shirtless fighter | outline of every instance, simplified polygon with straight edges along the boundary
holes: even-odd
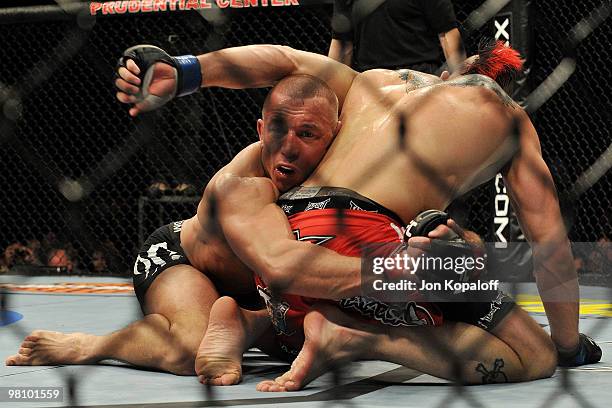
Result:
[[[243,305],[259,306],[251,271],[236,257],[226,242],[216,218],[211,218],[211,197],[221,198],[217,190],[219,183],[228,174],[243,177],[268,177],[276,189],[283,191],[302,182],[318,164],[339,128],[337,98],[331,89],[319,79],[304,75],[284,78],[271,90],[266,100],[258,126],[260,141],[247,147],[213,177],[207,185],[195,216],[187,220],[172,223],[158,229],[147,239],[134,265],[134,288],[145,317],[121,330],[101,337],[82,333],[68,334],[38,330],[25,337],[18,354],[6,358],[6,365],[89,364],[105,359],[116,359],[136,365],[158,369],[181,375],[193,375],[196,352],[207,328],[211,307],[221,294],[244,300]],[[260,326],[248,326],[250,337],[240,340],[233,334],[239,331],[231,327],[232,323],[239,324],[240,318],[221,313],[219,324],[211,330],[211,336],[220,340],[214,343],[216,352],[234,355],[235,351],[221,348],[228,331],[232,332],[234,342],[230,347],[247,348],[270,323],[264,310]],[[233,383],[240,379],[239,373],[225,377],[225,381]],[[330,250],[312,247],[317,256],[321,251],[337,255]],[[285,174],[285,167],[291,168],[291,174]]]
[[[223,50],[195,57],[172,58],[163,52],[153,56],[139,55],[141,61],[149,60],[145,69],[152,74],[142,88],[151,94],[135,96],[142,82],[126,69],[118,83],[120,101],[135,104],[129,111],[133,115],[165,103],[176,94],[176,83],[195,91],[200,86],[246,87],[267,86],[289,74],[315,74],[333,88],[341,102],[343,127],[323,161],[303,186],[280,196],[282,207],[291,215],[289,226],[279,208],[272,204],[280,195],[267,179],[228,178],[224,184],[224,199],[220,203],[221,225],[235,253],[261,277],[258,283],[265,296],[266,283],[283,293],[340,300],[353,290],[359,279],[359,263],[350,257],[334,265],[342,277],[332,286],[319,285],[322,267],[318,259],[290,256],[294,243],[292,229],[300,241],[314,235],[327,246],[349,255],[358,255],[359,240],[343,234],[365,235],[372,241],[399,241],[394,226],[428,208],[445,208],[454,198],[503,171],[527,236],[535,243],[536,279],[549,316],[552,334],[563,363],[575,365],[598,361],[598,347],[584,336],[577,336],[577,281],[552,179],[541,156],[537,135],[527,115],[489,78],[479,75],[466,75],[443,82],[438,78],[410,71],[374,70],[359,74],[322,56],[278,46],[251,46]],[[483,382],[481,366],[495,369],[500,359],[505,366],[503,378],[514,381],[550,376],[556,363],[554,348],[547,335],[524,312],[500,295],[487,304],[473,304],[455,317],[468,323],[438,328],[440,338],[452,339],[449,331],[458,330],[464,340],[479,337],[488,344],[464,357],[475,362],[462,378],[470,382]],[[313,359],[323,347],[335,348],[310,337],[306,326],[306,342],[291,371],[274,383],[261,385],[263,390],[300,389],[313,375]],[[285,299],[281,302],[268,301],[278,331],[285,335],[297,332],[303,316],[313,304],[306,299]],[[444,364],[444,355],[436,355],[439,366],[431,367],[432,359],[408,364],[444,378],[454,378],[450,363]],[[353,309],[367,318],[372,306],[349,300],[338,303],[346,310]],[[409,309],[413,323],[436,320],[430,311]],[[401,117],[408,118],[404,145],[395,138]],[[467,65],[464,73],[486,71],[487,59]],[[410,328],[387,329],[393,338],[410,338]],[[350,327],[350,319],[334,308],[326,313]],[[343,208],[344,232],[337,225],[336,208]],[[407,364],[406,355],[400,354],[383,358]],[[465,345],[452,343],[447,348],[465,351]],[[489,54],[506,52],[499,48],[489,50]],[[512,137],[514,127],[518,133],[517,145]],[[234,217],[223,217],[224,211],[231,211]],[[289,167],[282,170],[288,176],[293,171]]]

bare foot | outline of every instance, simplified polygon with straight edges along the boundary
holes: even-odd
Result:
[[[9,357],[4,361],[7,366],[22,365],[45,365],[68,364],[89,364],[93,362],[92,354],[93,346],[97,340],[97,336],[81,333],[73,333],[67,334],[59,332],[37,330],[33,332],[24,339],[17,354]]]
[[[204,337],[196,355],[195,366],[199,381],[203,384],[220,385],[233,385],[239,383],[242,378],[241,366],[243,354],[254,340],[260,333],[259,327],[263,325],[268,326],[268,318],[265,311],[257,312],[242,310],[233,298],[225,296],[216,300],[211,309],[208,326]]]
[[[302,349],[294,361],[289,371],[274,380],[261,381],[257,386],[257,391],[272,392],[297,391],[330,369],[346,364],[359,358],[367,358],[367,349],[372,346],[371,340],[373,335],[367,331],[373,331],[375,327],[359,321],[345,314],[335,307],[327,305],[320,305],[314,310],[308,313],[304,320],[304,327],[305,341]]]

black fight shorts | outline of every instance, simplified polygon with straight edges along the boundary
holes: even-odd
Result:
[[[133,284],[135,292],[141,307],[144,312],[144,302],[145,294],[152,283],[159,275],[163,271],[173,266],[181,264],[191,265],[187,257],[180,244],[180,232],[182,227],[183,221],[177,221],[161,227],[156,230],[147,238],[137,256],[133,270]]]
[[[487,331],[492,331],[502,320],[506,316],[513,310],[515,303],[511,297],[500,290],[491,291],[485,295],[488,299],[485,301],[472,302],[468,301],[464,302],[439,302],[435,304],[442,310],[443,316],[445,321],[454,321],[467,323],[481,328]]]

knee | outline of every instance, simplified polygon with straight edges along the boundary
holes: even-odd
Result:
[[[189,325],[179,322],[172,322],[169,327],[170,339],[168,346],[168,351],[164,357],[164,366],[166,370],[174,374],[181,375],[195,375],[195,359],[199,343],[202,340],[194,333],[198,333],[197,325],[192,324],[192,330],[189,330]]]
[[[526,363],[528,365],[526,370],[527,380],[533,380],[551,377],[555,372],[557,364],[557,354],[556,349],[551,339],[547,335],[547,338],[540,347],[536,350]]]
[[[167,371],[177,375],[195,375],[195,358],[196,354],[195,350],[188,350],[185,348],[180,346],[176,346],[169,352],[168,352],[164,358],[164,365]]]

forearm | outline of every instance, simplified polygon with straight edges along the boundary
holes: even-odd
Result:
[[[463,62],[465,58],[465,54],[460,34],[459,29],[455,28],[440,35],[440,42],[444,52],[445,58],[447,63],[451,68],[455,67],[459,67]]]
[[[348,66],[351,66],[352,60],[353,48],[352,43],[336,39],[332,39],[332,40],[328,54],[328,57],[331,58]]]
[[[256,271],[268,285],[284,292],[303,296],[326,299],[340,299],[355,296],[361,294],[361,258],[344,256],[326,248],[308,243],[288,240],[284,243],[267,252],[264,256],[259,258],[264,262],[256,262]]]
[[[535,275],[538,289],[544,305],[551,329],[551,337],[557,346],[567,350],[575,347],[578,341],[579,291],[578,280],[569,243],[566,239],[555,241],[542,241],[534,246],[534,253]]]
[[[286,76],[296,72],[298,68],[295,60],[291,58],[292,50],[287,47],[275,45],[253,45],[240,47],[229,48],[197,56],[200,63],[202,75],[202,87],[213,87],[213,86],[236,89],[264,87],[272,86],[276,82]]]
[[[284,77],[291,75],[308,75],[313,76],[325,82],[334,91],[338,98],[341,106],[357,72],[323,55],[293,49],[289,47],[276,45],[253,45],[249,46],[230,48],[209,53],[198,56],[202,77],[201,86],[206,87],[220,87],[236,89],[264,87],[272,86]]]

